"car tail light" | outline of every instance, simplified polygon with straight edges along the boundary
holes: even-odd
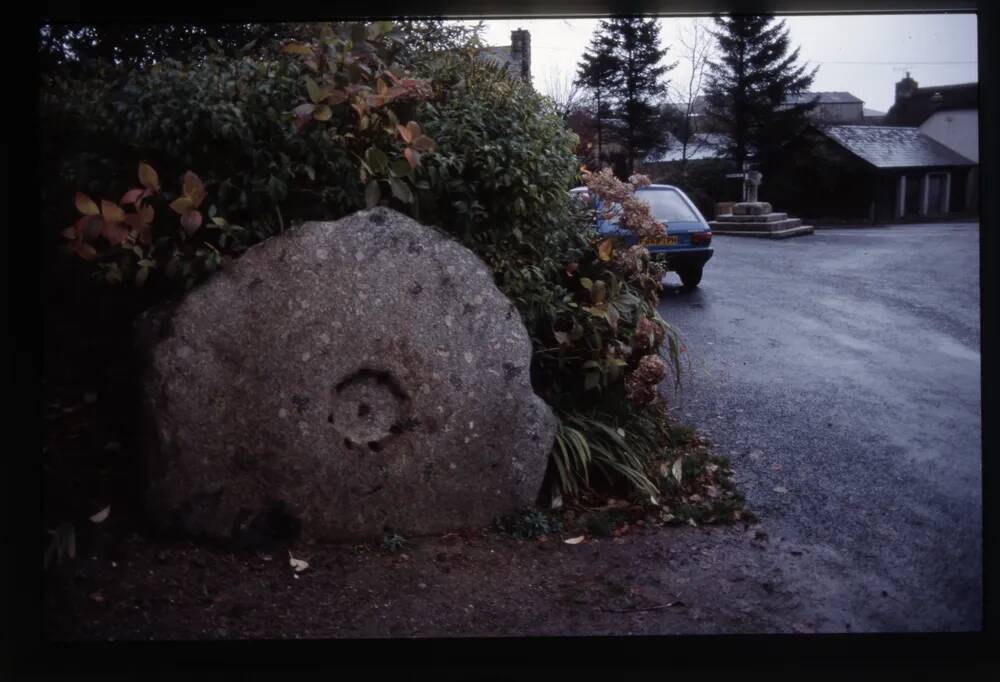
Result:
[[[712,234],[709,230],[704,232],[698,232],[692,234],[691,243],[694,245],[706,245],[711,244]]]

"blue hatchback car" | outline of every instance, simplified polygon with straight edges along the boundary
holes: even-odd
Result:
[[[663,263],[670,270],[677,272],[685,289],[693,289],[700,283],[704,265],[713,256],[713,250],[710,246],[712,237],[710,228],[702,215],[688,197],[679,188],[668,185],[651,184],[637,189],[636,194],[649,203],[654,217],[657,221],[666,223],[668,235],[656,241],[644,243],[653,259]],[[600,234],[622,239],[626,247],[638,243],[638,237],[620,227],[614,218],[610,220],[599,220],[597,227]],[[571,195],[581,195],[585,199],[590,199],[587,187],[578,187],[571,190]]]

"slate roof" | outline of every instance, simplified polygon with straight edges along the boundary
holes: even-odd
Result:
[[[853,104],[864,103],[861,99],[848,92],[830,91],[828,92],[806,92],[788,97],[782,105],[786,107],[797,104],[804,103],[817,99],[819,104]],[[707,110],[707,102],[705,96],[697,96],[692,101],[692,115],[704,115]],[[684,105],[682,104],[678,106],[683,109]]]
[[[478,49],[478,54],[483,58],[492,59],[502,65],[506,64],[512,67],[516,64],[512,54],[510,45],[505,46],[484,46]]]
[[[863,116],[868,117],[882,117],[886,115],[886,112],[867,108],[863,108]]]
[[[848,92],[830,91],[832,92],[806,92],[796,95],[791,96],[786,99],[785,104],[799,104],[813,101],[813,99],[817,99],[819,104],[833,104],[856,103],[861,103],[864,101]]]
[[[839,125],[818,128],[822,133],[841,146],[877,168],[901,168],[947,166],[973,166],[974,162],[921,133],[918,128],[906,127]]]
[[[727,135],[705,133],[703,134],[693,134],[688,146],[687,161],[722,158],[725,153],[720,149],[728,140]],[[667,147],[664,152],[652,153],[646,157],[645,162],[650,163],[682,161],[682,149],[681,142],[669,132],[667,138]]]

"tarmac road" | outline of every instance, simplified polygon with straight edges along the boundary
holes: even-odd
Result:
[[[667,391],[679,417],[705,433],[733,462],[737,478],[772,545],[770,569],[781,575],[768,591],[783,600],[781,621],[807,623],[808,631],[976,631],[982,625],[982,519],[979,309],[979,225],[965,223],[820,230],[813,235],[781,241],[719,235],[700,287],[690,294],[668,285],[659,312],[682,333],[690,360],[681,392]],[[739,564],[739,550],[730,559]]]

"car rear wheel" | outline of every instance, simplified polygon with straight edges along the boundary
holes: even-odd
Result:
[[[677,271],[684,289],[690,291],[697,287],[701,280],[703,268],[700,266],[688,268]]]

